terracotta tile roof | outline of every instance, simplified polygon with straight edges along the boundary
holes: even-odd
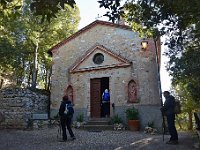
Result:
[[[81,34],[87,31],[97,25],[103,25],[112,27],[124,29],[128,30],[132,30],[131,29],[129,26],[125,25],[116,24],[109,22],[97,20],[95,21],[81,29],[69,37],[57,44],[50,49],[49,49],[47,53],[51,55],[52,55],[52,51],[56,49],[57,49],[71,40],[75,38]]]

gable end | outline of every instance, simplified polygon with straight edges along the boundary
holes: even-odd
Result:
[[[105,47],[104,46],[97,43],[97,44],[90,48],[85,54],[85,55],[80,58],[74,63],[70,69],[70,73],[73,73],[86,71],[90,71],[104,69],[112,68],[127,67],[131,65],[131,63],[126,59],[114,53],[110,50]],[[108,56],[107,60],[112,59],[114,62],[111,64],[108,63],[103,65],[95,65],[87,67],[80,67],[83,66],[84,62],[86,62],[88,58],[94,56],[92,55],[98,52],[100,52]],[[90,61],[91,63],[91,60]]]
[[[60,47],[70,41],[78,36],[83,33],[87,31],[95,26],[99,24],[99,25],[103,25],[112,27],[119,28],[127,30],[132,30],[129,26],[125,25],[116,24],[109,22],[97,20],[95,21],[83,28],[78,31],[66,39],[54,46],[50,49],[49,49],[47,53],[51,55],[52,57],[52,53],[58,49]]]

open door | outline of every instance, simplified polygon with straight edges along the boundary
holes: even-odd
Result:
[[[91,112],[91,116],[92,118],[96,118],[105,117],[103,112],[102,103],[102,95],[105,89],[109,89],[109,78],[107,77],[103,77],[105,78],[101,78],[91,79],[90,84],[91,84],[90,87],[90,92],[91,98],[90,96]],[[110,111],[110,106],[109,108],[109,113]]]
[[[94,118],[100,118],[101,114],[101,79],[91,79],[90,86],[90,93],[91,97],[90,100],[91,108],[90,106],[91,110],[91,117]]]

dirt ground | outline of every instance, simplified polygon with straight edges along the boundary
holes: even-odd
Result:
[[[28,131],[22,130],[0,130],[0,150],[134,150],[132,149],[141,150],[196,150],[195,146],[199,140],[197,136],[193,133],[185,132],[179,132],[179,145],[169,145],[164,143],[169,139],[169,135],[164,136],[165,140],[163,143],[163,136],[159,134],[153,135],[146,134],[142,132],[122,131],[110,131],[94,132],[76,129],[73,129],[77,139],[73,141],[69,140],[66,142],[59,142],[60,135],[56,126],[51,128],[47,128],[38,130],[32,130]]]

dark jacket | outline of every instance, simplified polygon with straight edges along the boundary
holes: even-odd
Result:
[[[74,111],[73,106],[71,102],[72,101],[62,101],[59,109],[59,115],[62,117],[73,117]]]
[[[162,112],[166,115],[174,114],[175,102],[175,98],[173,96],[169,95],[170,96],[165,97],[165,100],[164,105],[161,109]]]

